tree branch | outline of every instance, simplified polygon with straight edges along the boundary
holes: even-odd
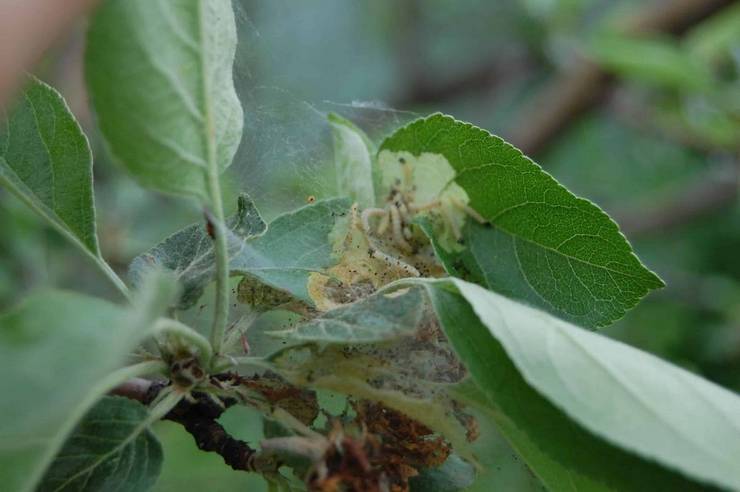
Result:
[[[238,402],[234,399],[221,399],[223,406],[203,393],[194,392],[192,400],[182,399],[175,408],[166,415],[165,419],[181,424],[193,437],[198,448],[203,451],[214,452],[220,455],[226,464],[235,470],[256,471],[255,462],[257,451],[253,449],[245,442],[231,437],[217,421],[225,410]],[[148,406],[168,383],[161,381],[152,381],[140,378],[133,378],[114,389],[111,393],[139,401]]]
[[[585,112],[600,102],[611,86],[614,80],[596,64],[586,59],[580,59],[568,70],[560,74],[539,93],[522,113],[517,122],[509,133],[509,138],[515,146],[530,155],[540,153],[560,133]],[[652,32],[663,32],[676,35],[684,33],[687,29],[733,2],[732,0],[672,0],[670,1],[654,2],[639,13],[617,26],[622,32],[633,34]]]
[[[199,450],[218,453],[227,465],[236,470],[251,471],[266,474],[274,473],[278,464],[277,457],[272,453],[258,452],[247,443],[230,436],[217,420],[226,409],[238,403],[237,398],[227,397],[214,398],[204,392],[192,391],[188,397],[181,400],[164,418],[182,425],[193,437]],[[241,376],[235,373],[222,373],[210,376],[210,385],[220,388],[234,388],[238,386],[247,392],[254,392],[264,399],[264,411],[272,411],[284,404],[290,405],[292,418],[305,425],[315,419],[319,412],[318,403],[314,392],[296,387],[286,382],[276,375],[269,372],[258,376]],[[164,388],[171,384],[167,381],[152,381],[140,378],[132,378],[114,389],[111,393],[139,401],[146,405],[150,405]]]

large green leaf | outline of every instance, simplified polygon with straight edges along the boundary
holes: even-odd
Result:
[[[466,381],[452,392],[460,401],[479,411],[488,424],[493,423],[509,442],[516,456],[523,460],[537,478],[517,477],[530,489],[537,490],[538,478],[548,491],[642,491],[648,483],[651,490],[661,491],[686,490],[712,490],[657,465],[630,454],[599,439],[580,427],[527,385],[510,362],[500,362],[507,359],[496,359],[496,363],[503,366],[493,373],[487,383],[497,385],[496,394],[481,391],[472,381]],[[483,427],[481,440],[487,437]]]
[[[129,266],[129,275],[134,285],[139,285],[148,272],[158,268],[174,272],[181,284],[182,291],[177,308],[186,309],[194,304],[202,294],[206,285],[213,280],[215,273],[215,261],[213,240],[208,234],[207,227],[204,223],[191,225],[173,234],[154,247],[136,257]],[[245,239],[263,233],[267,227],[251,199],[247,194],[241,194],[238,199],[236,213],[225,222],[230,233],[228,239],[230,254],[236,254],[240,249]]]
[[[334,147],[334,157],[338,192],[343,196],[348,196],[362,207],[372,207],[375,199],[372,162],[374,151],[372,144],[366,135],[351,122],[334,113],[329,113],[328,118],[332,131]]]
[[[162,447],[148,427],[148,410],[138,402],[126,398],[106,396],[90,409],[68,438],[51,465],[39,487],[38,491],[104,491],[113,489],[121,491],[142,492],[150,489],[158,477],[162,462]]]
[[[163,311],[174,293],[171,281],[160,281],[147,283],[137,308],[129,311],[104,301],[72,293],[54,291],[33,295],[12,311],[0,317],[0,357],[4,375],[0,382],[0,393],[8,396],[0,399],[0,481],[5,490],[22,491],[31,490],[76,422],[99,397],[120,381],[111,372],[122,364],[128,354],[151,329],[153,322]]]
[[[234,90],[232,68],[237,38],[232,6],[230,0],[110,0],[102,4],[93,19],[88,38],[86,61],[86,76],[101,129],[112,153],[142,184],[165,192],[194,195],[205,201],[209,196],[205,179],[209,171],[222,170],[229,166],[241,138],[243,119],[241,106]]]
[[[486,131],[444,115],[437,114],[417,121],[399,130],[382,144],[377,162],[382,170],[408,165],[436,171],[438,181],[444,177],[437,192],[455,193],[458,201],[469,200],[469,206],[489,222],[486,226],[469,224],[464,231],[467,248],[452,248],[437,240],[436,248],[451,274],[471,278],[493,290],[524,300],[574,322],[590,327],[603,326],[619,318],[651,290],[663,286],[662,281],[641,264],[615,223],[595,205],[572,194],[513,146]]]
[[[638,458],[654,461],[697,480],[731,488],[740,487],[740,472],[736,464],[740,451],[740,398],[690,373],[623,344],[581,329],[541,312],[464,281],[454,279],[430,284],[430,295],[446,332],[456,350],[465,362],[481,394],[473,399],[484,400],[503,432],[548,487],[569,488],[571,482],[590,490],[605,486],[623,490],[643,490],[647,480],[652,489],[687,490],[691,484],[663,468]]]
[[[62,97],[56,90],[37,79],[31,78],[26,89],[0,129],[0,168],[0,181],[22,200],[49,220],[88,252],[98,257],[99,251],[96,233],[94,201],[92,187],[92,155],[86,138]]]
[[[30,78],[27,88],[0,126],[0,183],[15,195],[94,261],[97,265],[122,290],[126,289],[101,256],[96,231],[92,173],[92,156],[86,137],[60,94],[51,87],[37,79]]]

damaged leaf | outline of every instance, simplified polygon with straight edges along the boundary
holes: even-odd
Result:
[[[337,176],[337,188],[340,195],[347,196],[362,207],[368,207],[373,205],[375,194],[373,186],[373,171],[372,166],[375,150],[373,145],[365,134],[351,122],[334,113],[329,113],[328,119],[332,132],[334,147],[335,168]]]
[[[419,275],[432,269],[437,262],[431,257],[418,255],[412,258],[404,258],[387,255],[376,248],[362,226],[358,207],[353,205],[347,218],[333,235],[334,252],[337,259],[334,265],[322,272],[316,272],[309,275],[308,292],[317,310],[322,311],[329,311],[367,296],[388,283],[401,278]]]
[[[420,322],[425,305],[421,289],[414,287],[395,292],[374,294],[369,297],[324,313],[320,316],[299,325],[295,329],[288,331],[271,332],[276,336],[283,336],[294,340],[321,343],[356,344],[367,343],[376,343],[414,334]]]
[[[501,139],[479,128],[438,113],[416,121],[402,128],[382,143],[378,157],[379,166],[416,166],[433,159],[444,161],[440,168],[454,170],[442,189],[459,188],[466,196],[457,199],[458,210],[468,206],[488,224],[482,225],[468,221],[471,225],[459,239],[469,250],[462,256],[445,244],[444,237],[433,231],[439,255],[450,273],[468,278],[505,295],[524,300],[575,323],[590,327],[604,326],[620,318],[651,290],[663,287],[663,282],[640,262],[614,222],[596,205],[572,194],[521,152]],[[443,222],[455,224],[454,217]]]
[[[341,336],[327,335],[310,322],[308,330],[317,345],[292,347],[281,351],[271,357],[277,371],[294,384],[308,386],[382,404],[423,424],[445,438],[462,457],[474,461],[468,442],[473,436],[467,427],[468,418],[447,394],[448,385],[461,381],[466,373],[441,331],[427,303],[423,302],[415,329],[407,325],[402,336],[396,332],[392,341],[377,337],[378,343],[353,343],[350,335],[340,331]],[[399,306],[389,309],[401,315],[405,304],[411,301],[415,304],[419,292],[414,289],[403,295],[382,301],[386,303],[398,302]],[[350,314],[349,319],[362,312],[351,305],[337,310],[339,317]],[[355,305],[362,306],[362,300]]]
[[[334,247],[334,237],[337,231],[345,230],[350,203],[348,199],[329,199],[323,200],[282,215],[273,220],[264,234],[243,242],[237,252],[231,256],[230,267],[232,274],[249,274],[268,286],[286,292],[298,300],[311,304],[314,303],[308,291],[308,281],[312,273],[325,271],[337,262],[339,254]]]

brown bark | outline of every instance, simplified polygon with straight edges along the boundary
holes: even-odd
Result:
[[[203,451],[214,452],[220,455],[226,464],[235,470],[254,471],[254,460],[257,452],[245,442],[231,437],[217,420],[225,410],[237,402],[233,399],[222,399],[223,406],[218,404],[206,395],[202,393],[194,392],[191,399],[183,399],[164,418],[178,423],[184,427],[186,431],[192,435],[198,448]],[[115,388],[111,393],[139,401],[146,405],[150,404],[157,396],[162,389],[166,387],[167,383],[139,378],[133,378]]]

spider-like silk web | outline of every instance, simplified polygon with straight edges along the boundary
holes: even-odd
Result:
[[[338,196],[333,158],[332,137],[327,120],[327,113],[335,112],[352,121],[368,133],[372,140],[378,142],[391,131],[416,117],[415,113],[391,109],[382,101],[360,101],[308,100],[291,90],[280,85],[271,74],[274,66],[292,62],[277,55],[272,48],[272,43],[285,43],[285,37],[279,28],[262,31],[256,27],[252,10],[260,10],[249,2],[234,2],[239,39],[234,70],[235,83],[244,111],[244,131],[242,141],[230,170],[230,177],[238,188],[232,191],[246,191],[254,200],[265,219],[269,221],[277,215],[305,204],[309,195],[319,199]],[[343,75],[338,73],[296,73],[295,77],[322,77],[333,80]],[[343,70],[361,70],[362,59],[357,57],[357,67],[344,66]],[[291,7],[284,5],[286,12]]]

